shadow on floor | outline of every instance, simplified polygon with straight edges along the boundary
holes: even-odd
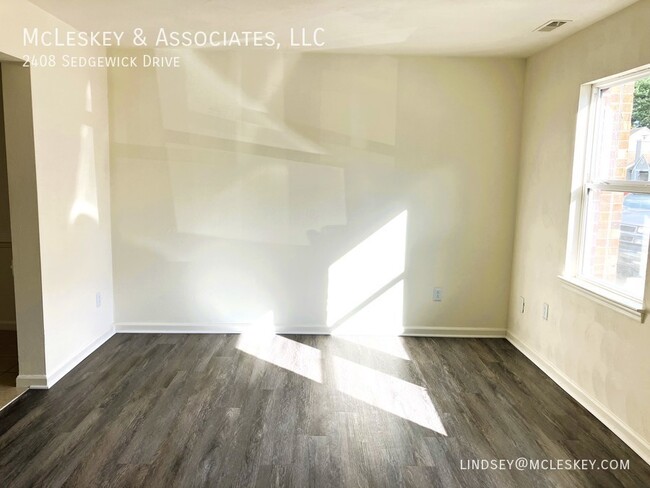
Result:
[[[0,331],[0,410],[11,403],[27,390],[26,388],[20,388],[16,387],[16,379],[18,375],[18,360],[16,331]]]

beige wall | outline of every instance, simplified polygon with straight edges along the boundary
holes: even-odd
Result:
[[[39,234],[39,224],[34,147],[34,127],[32,115],[32,96],[30,71],[22,68],[19,63],[6,63],[1,64],[3,83],[4,121],[6,137],[6,148],[9,196],[11,208],[12,239],[16,312],[20,376],[35,378],[46,374],[42,293],[41,258]]]
[[[636,321],[563,287],[557,277],[563,270],[566,246],[575,131],[580,84],[650,63],[650,1],[644,0],[529,59],[527,64],[522,151],[509,331],[544,361],[550,364],[600,407],[631,432],[628,441],[634,441],[638,451],[645,449],[646,459],[650,459],[650,326]],[[518,312],[517,298],[524,295],[528,304],[524,315]],[[550,304],[549,322],[541,320],[543,302]]]
[[[45,371],[37,371],[24,365],[20,354],[35,338],[21,335],[21,317],[18,313],[20,374],[36,375],[37,379],[46,374],[51,382],[77,362],[91,348],[113,332],[112,280],[108,148],[108,129],[106,73],[103,69],[70,69],[58,68],[31,68],[31,98],[33,106],[33,146],[37,192],[38,222],[37,234],[40,242],[42,309],[45,349]],[[43,29],[70,28],[66,24],[23,0],[3,0],[0,4],[0,52],[19,58],[24,54],[51,54],[57,50],[26,53],[22,43],[22,28],[26,25]],[[69,55],[102,55],[103,50],[77,48],[66,50]],[[14,137],[25,139],[13,143],[25,148],[29,133],[14,131]],[[10,187],[13,231],[21,225],[20,219],[14,217],[15,207]],[[96,292],[102,293],[102,307],[96,307]],[[6,117],[7,127],[12,122]],[[8,97],[5,85],[5,103]],[[26,384],[34,378],[25,378]]]
[[[15,303],[13,277],[11,266],[12,259],[11,244],[11,235],[9,213],[8,182],[5,140],[4,121],[2,97],[2,78],[0,69],[0,330],[15,330]]]
[[[401,327],[505,329],[507,313],[524,62],[520,60],[373,56],[186,51],[182,55],[182,69],[114,69],[109,72],[114,270],[117,325],[246,324],[271,315],[278,326],[318,328],[369,322],[375,331]],[[444,287],[443,302],[434,303],[431,295],[435,286]]]

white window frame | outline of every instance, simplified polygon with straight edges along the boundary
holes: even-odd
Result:
[[[650,76],[650,64],[627,72],[585,84],[581,87],[578,113],[571,192],[571,198],[565,267],[563,272],[559,277],[568,287],[586,296],[627,315],[644,321],[646,313],[646,304],[650,302],[650,292],[647,281],[650,276],[650,258],[646,272],[646,283],[644,287],[644,296],[642,300],[626,294],[620,290],[590,279],[580,274],[583,261],[586,238],[587,208],[588,192],[595,189],[650,194],[650,182],[611,180],[592,180],[597,151],[596,143],[599,139],[597,124],[600,106],[600,92],[604,89]]]

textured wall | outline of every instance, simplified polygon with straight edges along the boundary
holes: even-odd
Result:
[[[111,115],[111,170],[116,323],[246,324],[272,313],[275,324],[293,326],[369,325],[375,330],[394,327],[448,327],[505,328],[507,314],[524,62],[520,60],[261,53],[183,52],[182,69],[115,69],[108,72]],[[431,297],[435,286],[444,287],[443,301],[435,304]]]
[[[642,324],[563,287],[557,276],[564,268],[576,120],[580,85],[607,76],[650,63],[650,1],[644,0],[529,59],[527,64],[521,163],[509,331],[626,424],[646,442],[650,440],[650,323]],[[517,299],[520,295],[527,299],[527,310],[523,315],[518,312]],[[541,320],[543,302],[551,304],[549,322]]]

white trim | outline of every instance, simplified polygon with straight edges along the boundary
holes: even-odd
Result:
[[[580,279],[559,275],[558,277],[562,282],[565,287],[597,302],[611,309],[619,312],[630,317],[644,322],[646,311],[642,303],[625,297]]]
[[[404,329],[403,336],[426,337],[438,337],[461,338],[504,338],[506,334],[506,328],[490,328],[442,327],[433,327],[429,328],[425,327],[415,328],[408,327]]]
[[[531,348],[509,331],[505,337],[511,344],[529,359],[566,392],[599,420],[643,459],[646,463],[650,464],[650,443],[642,438],[638,434],[607,407],[594,398],[568,377],[554,365],[539,355]]]
[[[587,169],[585,162],[587,158],[587,153],[591,143],[592,133],[589,129],[590,122],[593,118],[595,91],[591,85],[581,85],[580,92],[576,127],[570,199],[567,243],[565,259],[565,273],[573,275],[578,271],[578,263],[581,259],[583,243],[583,207],[586,199],[584,182],[586,177]]]
[[[312,326],[306,325],[300,326],[290,326],[278,325],[274,327],[275,334],[283,334],[306,335],[331,335],[332,329],[325,326]]]
[[[96,339],[70,359],[60,366],[57,370],[50,374],[47,374],[47,387],[50,388],[64,376],[72,370],[97,349],[115,334],[115,329],[112,327],[103,334],[103,335]]]
[[[252,324],[211,324],[189,323],[162,323],[135,322],[131,323],[115,323],[116,333],[194,333],[217,334],[239,334],[247,330]],[[477,328],[455,327],[406,327],[400,335],[405,336],[440,337],[498,338],[504,338],[506,334],[506,328]],[[292,326],[278,325],[273,328],[276,334],[332,335],[333,329],[324,326],[314,325],[300,325]]]
[[[53,373],[44,375],[18,375],[16,383],[20,387],[27,387],[31,389],[49,389],[68,373],[78,365],[91,354],[115,334],[115,330],[112,326],[111,328],[59,367]]]
[[[600,181],[587,183],[586,186],[588,190],[594,190],[623,193],[650,194],[650,185],[645,182],[620,180],[621,181],[613,180],[606,180],[604,181]]]
[[[211,324],[189,323],[163,323],[135,322],[127,323],[123,322],[114,324],[116,333],[159,333],[163,334],[168,333],[206,333],[229,334],[238,334],[244,332],[248,324]]]
[[[598,86],[600,88],[606,88],[633,81],[637,81],[650,75],[650,63],[615,75],[608,76],[592,82],[590,84]]]
[[[23,387],[33,389],[48,389],[47,375],[27,375],[19,374],[16,380],[16,387]]]

